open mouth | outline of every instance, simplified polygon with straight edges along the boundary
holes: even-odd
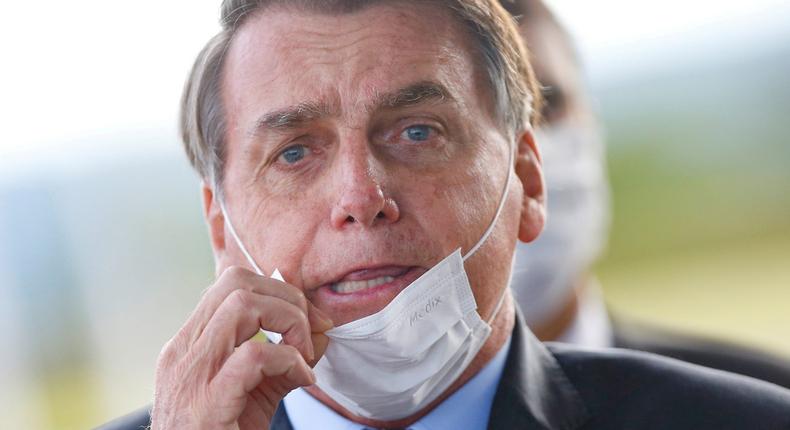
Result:
[[[372,269],[365,269],[352,272],[348,274],[341,279],[328,285],[329,289],[334,293],[339,294],[351,294],[363,291],[372,290],[388,286],[401,279],[414,268],[398,266],[396,267],[391,266]]]
[[[366,266],[349,272],[310,290],[310,299],[315,306],[324,311],[331,317],[336,326],[370,315],[384,308],[402,291],[428,270],[418,266],[389,265],[387,266]]]
[[[384,276],[365,281],[347,281],[335,283],[330,286],[333,292],[344,294],[352,293],[363,290],[378,287],[387,283],[392,282],[395,278],[391,276]]]

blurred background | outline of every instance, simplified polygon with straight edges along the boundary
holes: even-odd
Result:
[[[217,29],[218,1],[118,2],[45,0],[37,2],[6,2],[1,6],[0,45],[5,58],[0,81],[2,131],[0,142],[0,380],[0,403],[6,428],[67,429],[88,428],[150,402],[152,396],[155,360],[162,345],[180,326],[213,278],[213,263],[200,209],[199,182],[182,153],[175,126],[181,87],[197,51]],[[733,1],[667,0],[659,2],[549,0],[576,39],[607,136],[609,168],[614,198],[610,250],[596,268],[610,306],[619,314],[673,328],[741,342],[790,357],[790,25],[790,2],[777,0]]]

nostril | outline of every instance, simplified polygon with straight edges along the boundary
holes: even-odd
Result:
[[[355,221],[354,217],[349,215],[346,219],[346,222],[352,223],[356,222]]]
[[[381,219],[379,218],[384,218],[385,216],[383,212],[378,212],[376,216],[376,218]]]

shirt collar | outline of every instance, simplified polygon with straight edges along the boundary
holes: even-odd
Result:
[[[507,342],[486,366],[458,390],[449,397],[427,415],[408,428],[412,430],[438,430],[452,428],[462,428],[472,430],[486,430],[492,404],[506,361],[511,342],[509,338]],[[341,416],[303,390],[298,388],[285,397],[284,404],[294,430],[307,430],[317,428],[336,430],[362,430],[366,428]]]

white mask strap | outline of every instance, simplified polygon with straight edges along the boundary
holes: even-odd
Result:
[[[499,298],[497,303],[491,314],[486,322],[490,326],[495,318],[499,312],[504,302],[504,300],[509,291],[511,290],[509,286],[506,286],[503,291]]]
[[[482,246],[493,231],[496,225],[496,223],[504,207],[509,188],[511,181],[515,148],[514,147],[513,140],[512,138],[509,147],[509,153],[507,175],[503,191],[502,192],[500,201],[493,218],[490,224],[477,243],[462,257],[465,262],[469,258]]]
[[[228,230],[245,257],[258,276],[265,276],[260,268],[256,263],[240,239],[234,228],[223,201],[219,198],[218,200],[220,208],[228,227]],[[280,343],[282,339],[282,335],[280,333],[272,332],[266,330],[262,330],[270,343]],[[283,278],[279,271],[276,268],[271,277],[272,278],[283,282]]]
[[[508,192],[512,176],[513,163],[515,150],[513,141],[512,139],[509,148],[509,153],[507,175],[503,191],[502,192],[500,201],[493,218],[490,224],[477,243],[462,257],[465,262],[470,257],[483,245],[494,229],[497,221],[505,205]],[[511,288],[506,287],[500,296],[494,309],[486,322],[490,326],[502,307],[504,300]]]
[[[245,257],[248,262],[259,276],[265,276],[250,254],[247,250],[243,243],[240,239],[236,232],[223,202],[222,199],[218,199],[219,205],[224,218],[228,227],[228,230]]]

